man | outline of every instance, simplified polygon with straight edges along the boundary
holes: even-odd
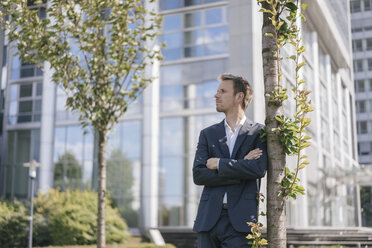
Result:
[[[221,122],[201,130],[193,167],[193,178],[195,184],[204,186],[199,205],[198,213],[195,221],[193,230],[198,232],[198,248],[227,248],[250,247],[246,235],[251,231],[246,222],[257,222],[257,194],[260,189],[260,179],[266,174],[267,162],[266,144],[260,140],[260,131],[263,126],[246,119],[245,112],[253,96],[253,92],[247,80],[242,77],[229,74],[223,74],[219,76],[220,85],[215,95],[216,103],[216,110],[225,114],[226,118]]]

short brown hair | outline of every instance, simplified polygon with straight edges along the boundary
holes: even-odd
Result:
[[[240,92],[244,92],[244,98],[242,102],[242,106],[244,110],[246,110],[253,97],[253,91],[248,81],[244,77],[231,74],[232,73],[224,73],[219,76],[218,79],[220,81],[229,80],[233,80],[234,94],[235,95]]]

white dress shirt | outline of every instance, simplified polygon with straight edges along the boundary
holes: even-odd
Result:
[[[230,126],[228,124],[225,118],[224,123],[227,140],[227,144],[229,149],[230,157],[231,157],[234,146],[238,135],[241,128],[245,122],[246,120],[246,116],[244,115],[243,117],[236,127],[235,127],[233,131]],[[223,203],[227,203],[227,192],[225,192],[223,200]],[[219,162],[218,160],[218,165],[217,169],[219,169]]]

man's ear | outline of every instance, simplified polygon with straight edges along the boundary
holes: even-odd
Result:
[[[241,103],[242,102],[244,97],[244,93],[242,92],[238,92],[236,95],[236,100],[237,100]]]

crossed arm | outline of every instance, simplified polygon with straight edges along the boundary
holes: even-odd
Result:
[[[198,185],[213,186],[218,186],[235,184],[239,184],[241,179],[255,179],[263,177],[265,175],[267,164],[266,144],[261,141],[258,134],[256,138],[256,148],[248,153],[243,159],[238,159],[238,160],[227,158],[209,158],[208,151],[207,141],[204,133],[201,131],[194,162],[193,173],[194,183]]]

